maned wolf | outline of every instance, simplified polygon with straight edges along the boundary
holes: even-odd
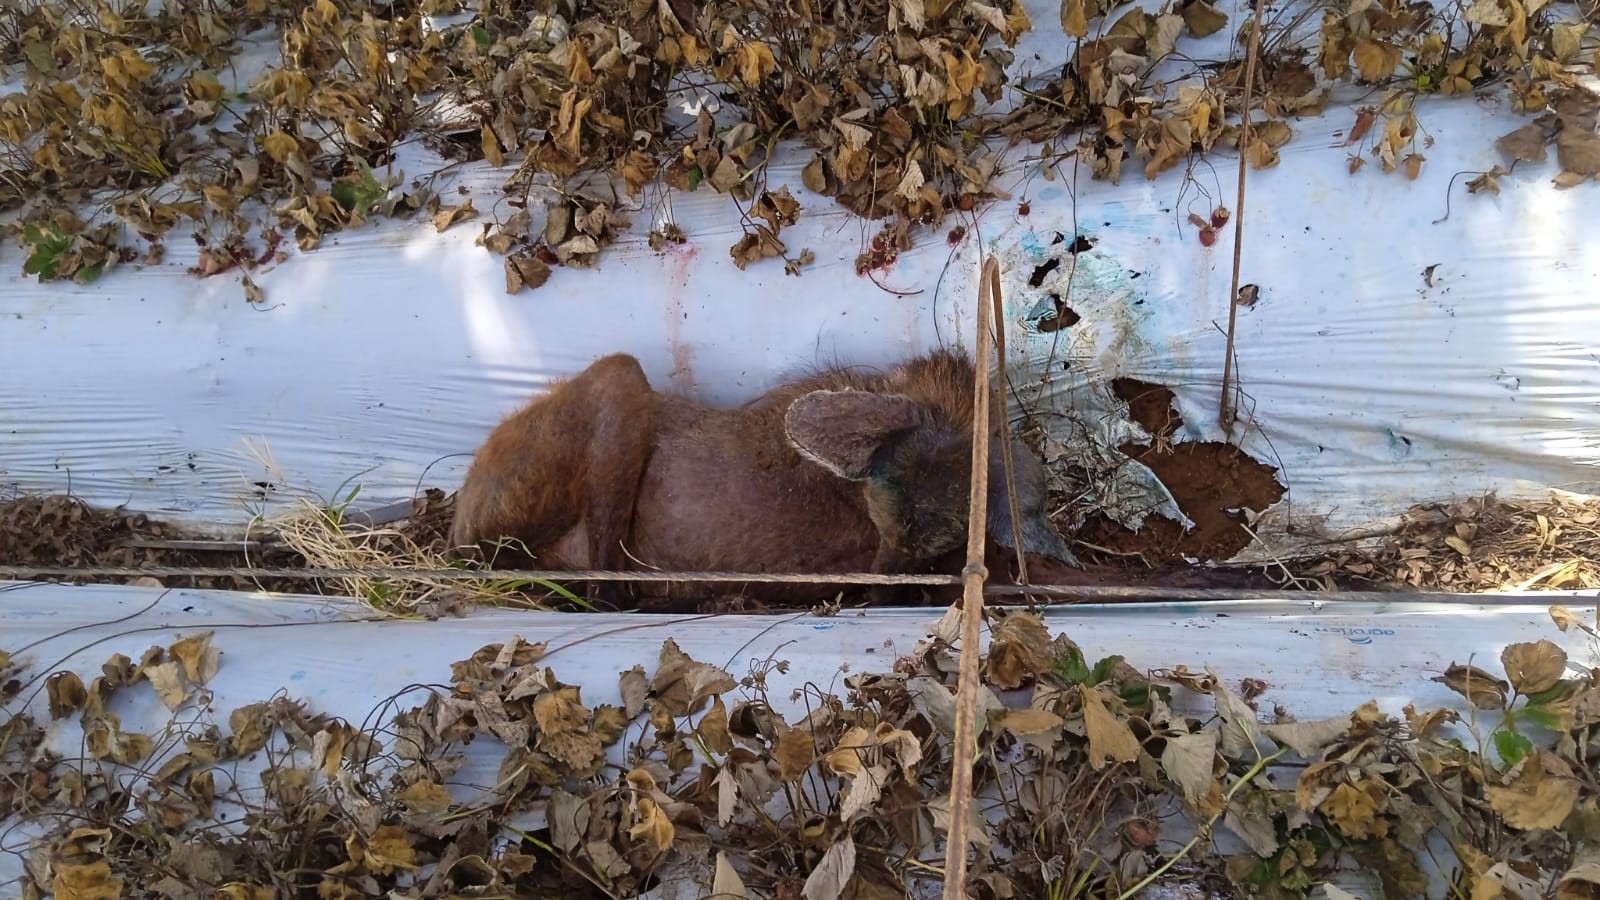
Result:
[[[833,368],[787,383],[738,408],[709,408],[683,396],[654,391],[634,356],[610,354],[536,398],[496,427],[480,449],[457,497],[451,540],[457,551],[507,539],[521,544],[541,569],[570,569],[822,573],[959,571],[953,552],[965,545],[969,502],[974,365],[961,354],[938,350],[877,373]],[[1039,458],[1022,442],[1012,442],[1025,552],[1077,567],[1077,562],[1044,512],[1046,474]],[[999,438],[991,445],[988,529],[997,542],[1015,550]],[[772,603],[816,603],[833,598],[837,585],[764,584],[751,592]],[[680,599],[734,588],[638,583],[635,598]],[[598,605],[621,606],[628,590],[615,583],[591,583],[589,598]],[[882,602],[904,594],[874,589],[873,599]]]

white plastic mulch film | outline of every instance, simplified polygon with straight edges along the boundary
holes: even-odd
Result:
[[[193,277],[194,248],[175,234],[163,265],[120,267],[92,285],[42,284],[22,275],[15,251],[0,253],[0,336],[7,376],[0,380],[0,487],[19,492],[62,492],[198,525],[237,527],[299,495],[330,496],[357,483],[371,501],[408,497],[419,487],[456,488],[472,452],[501,417],[546,385],[613,351],[638,355],[654,383],[728,404],[750,398],[793,372],[822,363],[883,364],[943,343],[971,347],[979,256],[995,253],[1003,264],[1012,403],[1042,415],[1056,472],[1076,469],[1095,506],[1134,528],[1152,511],[1183,519],[1160,483],[1118,449],[1152,440],[1111,388],[1119,377],[1170,388],[1183,424],[1167,439],[1178,444],[1231,440],[1218,423],[1235,223],[1204,247],[1190,218],[1235,205],[1235,157],[1224,151],[1148,181],[1132,163],[1117,186],[1064,162],[1047,179],[1034,144],[1008,149],[998,186],[1011,196],[929,233],[887,266],[861,276],[855,266],[876,228],[801,186],[806,153],[792,152],[767,177],[798,197],[804,211],[784,241],[816,256],[797,278],[772,259],[736,269],[727,249],[740,234],[738,210],[712,191],[648,193],[623,237],[592,270],[559,268],[543,288],[507,295],[501,259],[476,245],[478,222],[438,232],[426,221],[382,221],[342,233],[255,275],[266,300],[248,304],[237,276]],[[1501,179],[1501,192],[1467,194],[1462,177],[1504,162],[1492,139],[1527,122],[1496,94],[1419,103],[1416,113],[1430,141],[1419,177],[1347,170],[1355,103],[1300,120],[1278,166],[1248,173],[1242,281],[1258,291],[1238,315],[1235,373],[1243,393],[1232,438],[1288,489],[1253,525],[1262,542],[1241,556],[1288,552],[1309,537],[1356,533],[1419,503],[1497,491],[1509,497],[1594,489],[1600,456],[1600,247],[1591,236],[1596,185],[1557,189],[1549,167],[1524,167]],[[1064,59],[1054,3],[1028,3],[1036,27],[1016,49],[1016,75],[1046,75]],[[481,210],[506,214],[498,188],[509,172],[479,163],[448,168],[433,183],[441,193],[464,191]],[[413,143],[395,164],[410,180],[442,168],[440,159]],[[687,242],[653,251],[645,235],[670,217]],[[1218,58],[1231,51],[1232,26],[1214,36]]]

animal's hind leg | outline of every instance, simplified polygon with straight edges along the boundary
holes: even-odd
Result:
[[[626,560],[623,544],[629,538],[641,481],[655,444],[655,398],[639,362],[630,355],[616,354],[598,360],[572,383],[581,397],[589,429],[583,488],[585,521],[591,567],[600,570],[621,570]],[[588,596],[598,605],[618,606],[625,593],[617,582],[592,582]]]

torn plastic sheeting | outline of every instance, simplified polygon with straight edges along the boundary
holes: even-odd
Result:
[[[1184,172],[1110,186],[1063,169],[1055,183],[1019,164],[1001,185],[1032,208],[1001,201],[952,249],[942,233],[926,234],[887,269],[858,277],[854,261],[869,230],[831,202],[800,188],[801,153],[772,168],[771,183],[790,185],[806,211],[784,238],[818,256],[798,279],[772,264],[737,270],[725,250],[740,235],[736,210],[720,195],[674,194],[673,213],[690,242],[657,255],[646,246],[647,214],[594,270],[561,269],[537,292],[506,296],[500,259],[476,246],[471,225],[436,234],[428,222],[382,222],[346,233],[259,276],[265,308],[248,306],[235,279],[189,277],[186,242],[174,235],[169,265],[115,271],[93,286],[39,285],[12,270],[0,276],[0,334],[15,376],[0,384],[13,426],[0,430],[0,485],[31,492],[71,492],[94,504],[127,506],[193,524],[240,526],[256,513],[279,513],[290,495],[328,496],[350,482],[375,502],[409,497],[418,486],[453,489],[492,425],[552,379],[574,374],[603,353],[634,352],[658,387],[688,389],[716,402],[739,402],[816,363],[883,364],[942,343],[969,346],[980,247],[1004,261],[1011,374],[1022,383],[1017,395],[1049,428],[1059,468],[1086,462],[1096,470],[1092,496],[1117,521],[1136,526],[1150,511],[1181,518],[1165,485],[1118,450],[1141,431],[1106,385],[1125,376],[1172,388],[1183,424],[1174,441],[1224,441],[1217,419],[1234,226],[1206,249],[1184,227]],[[1275,467],[1290,493],[1254,525],[1276,554],[1312,537],[1365,529],[1420,502],[1478,495],[1537,496],[1550,486],[1593,492],[1600,459],[1600,311],[1581,299],[1600,276],[1600,255],[1571,227],[1588,189],[1556,191],[1542,174],[1506,176],[1500,196],[1454,194],[1450,218],[1438,223],[1453,172],[1487,169],[1497,157],[1489,136],[1523,121],[1477,104],[1443,101],[1417,107],[1435,143],[1419,179],[1348,172],[1336,132],[1354,121],[1351,106],[1301,121],[1277,168],[1251,172],[1243,280],[1260,286],[1260,301],[1239,313],[1237,373],[1244,393],[1237,433],[1247,456]],[[456,168],[472,196],[492,196],[503,174],[479,164]],[[1038,330],[1055,295],[1080,319],[1061,331]],[[398,165],[414,175],[440,163],[412,145]]]

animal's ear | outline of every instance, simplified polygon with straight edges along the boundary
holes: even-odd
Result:
[[[887,441],[920,425],[925,417],[922,408],[907,396],[859,391],[837,391],[817,390],[801,396],[791,404],[785,415],[785,431],[790,442],[801,454],[847,480],[860,481],[869,477],[874,454]]]
[[[1020,544],[1024,553],[1053,559],[1076,568],[1082,567],[1057,530],[1045,514],[1047,495],[1047,475],[1042,462],[1025,444],[1014,440],[1011,446],[1021,529]],[[1015,550],[1020,540],[1013,530],[1001,445],[997,442],[991,445],[988,511],[988,531],[1001,546]]]

